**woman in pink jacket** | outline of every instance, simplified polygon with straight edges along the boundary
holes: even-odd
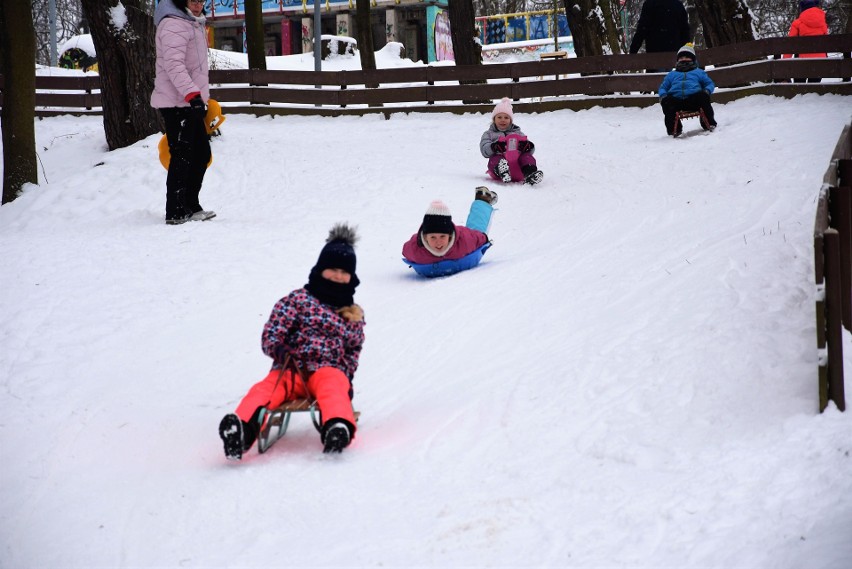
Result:
[[[216,213],[202,209],[198,197],[211,154],[209,138],[204,123],[209,95],[207,45],[203,0],[161,0],[156,7],[154,18],[156,28],[156,72],[154,88],[151,97],[151,106],[159,109],[164,121],[171,158],[166,183],[166,223],[172,226],[192,220],[202,221],[214,218]]]

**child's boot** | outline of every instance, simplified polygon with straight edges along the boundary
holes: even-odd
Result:
[[[321,436],[324,446],[323,453],[339,453],[350,444],[350,430],[345,421],[337,419],[327,422],[322,429]]]
[[[505,158],[500,158],[500,159],[494,169],[495,174],[505,183],[511,183],[512,179],[508,162]]]
[[[476,188],[475,199],[478,200],[484,201],[489,204],[492,205],[496,204],[498,199],[497,193],[484,186],[480,186]]]
[[[529,164],[522,167],[522,173],[524,174],[525,182],[526,183],[531,185],[535,185],[539,183],[543,180],[543,172],[539,170],[533,165]]]
[[[221,421],[219,427],[219,433],[224,445],[224,449],[225,455],[228,460],[241,460],[244,447],[243,423],[236,414],[227,414]]]

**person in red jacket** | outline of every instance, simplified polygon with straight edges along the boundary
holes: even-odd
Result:
[[[788,36],[792,37],[803,36],[811,36],[826,35],[828,31],[825,12],[819,6],[819,0],[801,0],[799,3],[800,14],[792,23]],[[827,53],[808,53],[806,54],[797,54],[796,57],[807,58],[823,58],[827,57]],[[819,83],[822,79],[818,78],[811,78],[809,79],[794,79],[795,82],[801,83],[806,81],[809,82]],[[782,57],[787,58],[793,57],[791,54],[786,54]]]

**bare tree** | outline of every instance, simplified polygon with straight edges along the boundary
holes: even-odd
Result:
[[[578,57],[611,54],[619,54],[624,51],[618,31],[618,0],[563,0],[569,27],[573,37],[574,50]]]
[[[372,0],[356,0],[356,12],[355,21],[357,37],[356,37],[361,65],[362,70],[376,70],[375,51],[372,32],[370,6]]]
[[[98,60],[98,67],[101,80],[101,94],[106,140],[110,150],[128,146],[160,130],[160,116],[150,105],[150,95],[153,89],[156,61],[153,18],[145,11],[144,0],[82,0],[83,11],[90,25]]]
[[[746,0],[695,0],[695,7],[702,26],[704,43],[707,48],[749,41],[756,39],[750,10]]]
[[[2,204],[15,200],[22,187],[28,183],[38,184],[35,144],[34,114],[35,104],[35,36],[30,6],[19,0],[0,0],[0,47],[4,80],[2,113],[3,175]]]
[[[80,0],[55,0],[56,12],[56,38],[51,38],[50,33],[49,10],[49,0],[32,0],[32,14],[37,46],[36,57],[37,64],[49,65],[51,50],[54,41],[56,42],[57,48],[70,38],[81,33],[81,25],[83,18]]]
[[[250,69],[266,70],[266,58],[261,4],[261,0],[245,0],[245,18],[248,64]]]
[[[520,0],[474,0],[473,3],[476,15],[481,16],[516,13],[526,11],[532,9],[532,10],[551,9],[549,8],[542,8],[537,5],[551,1],[549,0],[530,1]]]
[[[477,65],[482,63],[481,46],[476,40],[475,14],[472,0],[453,0],[448,3],[448,12],[450,23],[450,29],[455,61],[457,65]]]

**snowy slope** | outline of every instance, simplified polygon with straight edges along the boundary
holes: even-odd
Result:
[[[852,414],[817,410],[812,232],[817,192],[835,141],[850,116],[848,99],[809,95],[791,100],[755,97],[716,107],[720,130],[707,136],[690,120],[684,139],[666,139],[659,109],[599,109],[515,116],[533,141],[546,179],[540,187],[502,186],[491,235],[495,244],[477,269],[438,281],[420,279],[400,261],[400,251],[432,199],[444,199],[461,224],[476,186],[487,182],[477,143],[488,117],[444,114],[326,118],[229,116],[217,140],[201,203],[220,214],[214,221],[170,227],[162,224],[165,174],[157,161],[157,135],[126,149],[107,153],[100,118],[59,117],[36,122],[43,184],[0,209],[0,389],[2,458],[0,568],[370,566],[719,567],[841,569],[852,559]],[[324,456],[307,415],[296,418],[287,437],[262,456],[252,451],[242,463],[225,462],[215,427],[270,365],[258,346],[261,329],[275,300],[305,283],[330,224],[345,219],[360,226],[357,301],[366,309],[367,338],[355,386],[361,421],[354,445],[338,457]],[[852,377],[852,349],[845,334],[846,377]]]

